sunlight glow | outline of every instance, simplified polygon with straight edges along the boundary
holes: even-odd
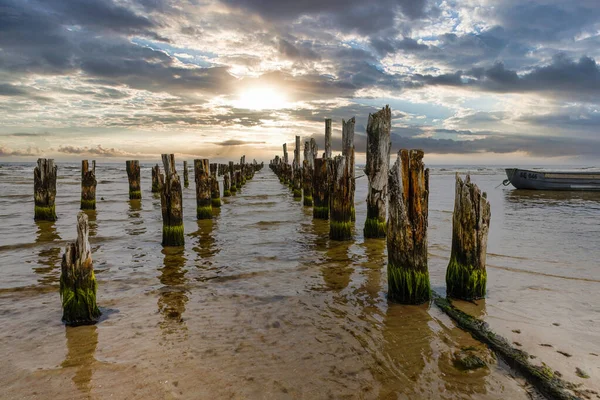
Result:
[[[281,91],[271,87],[253,87],[247,89],[241,93],[237,101],[234,102],[234,106],[238,108],[254,110],[274,110],[288,107],[288,103],[285,96]]]

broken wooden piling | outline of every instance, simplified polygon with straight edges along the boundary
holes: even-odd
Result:
[[[314,169],[313,188],[313,218],[318,219],[329,219],[329,186],[327,174],[329,159],[323,158],[316,158],[314,161],[315,165]]]
[[[234,164],[231,160],[229,163],[229,172],[228,170],[230,177],[230,192],[232,195],[236,194],[237,190],[237,184],[235,180],[235,173]]]
[[[470,181],[468,173],[464,182],[457,173],[455,191],[455,201],[453,217],[452,245],[451,256],[446,275],[447,296],[465,300],[472,300],[485,297],[487,276],[486,269],[486,258],[487,242],[491,213],[490,204],[487,198],[487,194]]]
[[[189,187],[189,179],[188,170],[187,161],[183,161],[183,171],[184,183],[184,187],[187,188]]]
[[[405,304],[419,304],[430,300],[430,287],[427,256],[427,235],[429,180],[429,170],[423,168],[423,150],[403,150],[398,153],[397,160],[389,172],[389,215],[387,227],[388,275],[388,299]]]
[[[367,129],[367,145],[365,174],[368,178],[367,217],[365,222],[364,233],[365,238],[381,238],[386,236],[386,209],[388,177],[389,161],[391,145],[391,109],[387,106],[374,114],[369,114]]]
[[[160,168],[158,164],[156,164],[152,169],[152,187],[151,189],[152,193],[160,193],[162,189],[161,185],[160,176]]]
[[[179,176],[176,172],[174,154],[162,154],[163,167],[165,172],[164,179],[161,183],[162,188],[161,195],[161,205],[163,221],[163,233],[162,246],[184,246],[184,231],[182,205],[182,188]],[[164,176],[160,175],[161,179]]]
[[[347,160],[347,164],[350,176],[350,189],[349,200],[351,208],[351,217],[352,221],[355,221],[355,207],[354,202],[355,186],[355,156],[354,137],[355,117],[353,117],[347,121],[342,119],[342,155],[346,156]]]
[[[339,154],[328,163],[328,176],[330,184],[329,197],[330,195],[330,215],[329,222],[330,230],[329,237],[333,240],[348,240],[352,238],[352,220],[351,215],[352,209],[350,199],[351,180],[349,170],[349,162],[347,157]]]
[[[96,302],[97,284],[94,273],[91,252],[91,247],[88,239],[89,233],[88,216],[81,210],[77,216],[77,240],[73,243],[69,243],[62,258],[60,282],[60,294],[63,312],[62,320],[66,325],[73,326],[92,324],[96,323],[101,314]]]
[[[303,199],[304,197],[303,206],[313,206],[313,181],[314,161],[317,151],[316,141],[312,139],[305,142],[302,177]]]
[[[223,197],[229,197],[231,196],[230,187],[230,175],[227,173],[226,172],[223,176]]]
[[[57,218],[55,208],[57,169],[53,159],[48,159],[38,158],[37,165],[34,170],[34,219],[37,221],[55,221]]]
[[[140,174],[139,160],[127,160],[126,163],[126,167],[129,183],[129,200],[137,199],[141,199]]]
[[[298,199],[302,198],[302,171],[300,167],[301,163],[300,162],[300,136],[295,136],[294,160],[293,161],[293,195],[294,199]]]
[[[220,190],[219,185],[217,174],[217,164],[212,163],[214,164],[210,164],[211,180],[211,204],[213,208],[220,208],[221,206]]]
[[[205,219],[211,219],[212,217],[211,179],[209,168],[209,159],[196,159],[194,162],[194,167],[196,187],[197,217],[198,220]]]
[[[81,199],[80,208],[83,210],[96,210],[96,190],[97,182],[95,176],[95,160],[92,161],[92,167],[90,170],[88,160],[82,160],[81,190]]]
[[[330,159],[332,156],[331,144],[332,134],[332,120],[330,119],[325,119],[325,149],[324,158]]]

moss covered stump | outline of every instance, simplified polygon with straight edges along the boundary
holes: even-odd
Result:
[[[328,165],[331,160],[324,158],[316,158],[314,161],[315,165],[314,169],[313,188],[313,218],[318,219],[329,219],[329,204],[330,198],[328,176]]]
[[[231,196],[230,187],[230,175],[227,173],[226,172],[223,176],[224,181],[223,186],[223,197],[229,197]]]
[[[351,187],[350,180],[349,164],[346,156],[341,155],[335,157],[328,165],[329,169],[328,174],[331,183],[330,192],[330,215],[329,222],[330,228],[329,237],[333,240],[350,240],[352,237],[352,230],[350,192]]]
[[[427,256],[427,227],[429,183],[429,169],[425,170],[422,162],[423,150],[401,150],[395,163],[389,172],[389,217],[387,227],[388,272],[388,298],[393,301],[405,304],[420,304],[426,302],[430,299],[430,286]]]
[[[129,200],[142,199],[141,193],[140,180],[140,168],[138,160],[127,160],[126,163],[126,169],[128,177],[129,183]]]
[[[209,159],[196,159],[194,162],[194,167],[196,187],[197,219],[211,219],[212,217],[211,180],[209,165]]]
[[[57,173],[57,168],[52,159],[46,159],[38,158],[37,165],[34,170],[34,219],[37,221],[55,221],[57,218],[55,210],[56,187]]]
[[[220,189],[218,180],[217,169],[218,164],[212,163],[214,164],[210,164],[211,182],[211,206],[214,208],[221,208],[221,202]]]
[[[161,206],[163,221],[163,233],[162,246],[184,246],[184,233],[182,203],[182,186],[178,175],[175,168],[175,160],[173,154],[162,154],[163,167],[165,172],[164,179],[162,183],[161,200]]]
[[[96,210],[96,190],[97,182],[95,176],[95,161],[92,161],[92,166],[90,170],[88,160],[82,160],[81,200],[80,207],[83,210]]]
[[[62,321],[67,325],[74,326],[92,324],[96,323],[101,314],[96,302],[97,283],[95,278],[91,253],[91,247],[88,240],[89,234],[88,216],[81,210],[77,217],[77,239],[75,243],[69,243],[62,258],[60,282],[60,294],[63,311]]]
[[[480,189],[470,181],[470,177],[468,174],[464,182],[456,173],[455,198],[455,203],[453,215],[453,226],[451,258],[446,273],[447,296],[465,300],[472,300],[485,297],[487,276],[486,269],[486,261],[487,239],[491,215],[490,205],[486,193],[482,193]]]

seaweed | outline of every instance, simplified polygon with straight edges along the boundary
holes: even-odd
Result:
[[[184,240],[184,228],[183,224],[181,225],[171,226],[167,225],[163,225],[163,233],[162,246],[183,246],[185,241]]]
[[[37,221],[57,221],[57,218],[55,210],[55,205],[49,206],[42,206],[34,205],[34,219]]]
[[[197,207],[197,218],[198,220],[207,219],[212,219],[213,215],[212,214],[212,206],[210,205],[208,206],[203,206]]]
[[[447,296],[465,300],[475,300],[485,297],[486,289],[487,274],[485,269],[479,269],[461,264],[452,256],[446,272],[446,278]]]
[[[388,278],[388,299],[403,304],[421,304],[429,300],[431,291],[428,271],[424,272],[412,269],[408,269],[401,266],[397,266],[392,264],[388,264],[387,272]]]
[[[386,237],[387,228],[386,227],[387,225],[385,221],[381,221],[377,218],[367,218],[365,222],[364,233],[364,238],[382,238]]]
[[[95,210],[96,208],[96,201],[94,200],[86,200],[82,199],[81,202],[80,209],[85,210]]]

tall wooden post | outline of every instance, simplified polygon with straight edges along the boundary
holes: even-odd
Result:
[[[223,176],[224,182],[223,184],[224,190],[223,196],[225,197],[229,197],[231,196],[230,187],[230,175],[227,173],[226,172]]]
[[[370,114],[367,127],[367,148],[365,173],[368,177],[367,216],[364,229],[364,234],[365,238],[378,238],[385,237],[386,231],[386,208],[389,160],[391,145],[391,109],[387,106],[375,114]]]
[[[330,119],[326,119],[325,122],[325,151],[324,158],[330,159],[332,156],[331,144],[332,134],[332,120]]]
[[[236,186],[238,190],[238,192],[241,188],[241,172],[239,169],[235,171],[235,176]]]
[[[187,161],[183,161],[183,171],[184,183],[184,187],[187,188],[189,187],[189,179],[188,170]]]
[[[197,219],[212,219],[212,214],[211,185],[211,180],[209,168],[209,159],[194,159],[194,165],[196,188],[197,212]]]
[[[419,304],[430,300],[430,287],[427,257],[427,233],[428,211],[429,177],[429,169],[424,170],[422,150],[401,150],[395,163],[389,173],[389,216],[387,230],[388,269],[388,298],[393,301],[406,304]]]
[[[340,155],[333,158],[328,166],[328,173],[330,184],[330,219],[329,223],[330,229],[330,239],[335,240],[348,240],[352,238],[352,227],[350,194],[351,182],[349,171],[349,163],[346,156]]]
[[[141,199],[140,176],[140,169],[138,160],[127,160],[126,163],[126,167],[129,183],[129,200],[137,199]]]
[[[156,164],[152,169],[152,193],[160,193],[162,190],[160,178],[161,173],[160,172],[160,168],[158,164]]]
[[[316,158],[314,161],[315,165],[313,183],[313,200],[314,204],[313,211],[313,218],[318,219],[329,219],[329,186],[327,173],[328,169],[328,164],[330,160],[325,158]]]
[[[63,312],[62,320],[68,325],[72,326],[92,324],[96,323],[101,314],[96,303],[97,284],[94,273],[91,252],[91,247],[88,240],[89,234],[88,216],[81,210],[77,216],[77,240],[73,243],[69,243],[62,258],[60,282],[60,294]]]
[[[487,276],[486,269],[486,261],[487,239],[491,215],[490,203],[487,199],[487,194],[470,181],[468,173],[464,182],[457,173],[456,178],[451,258],[446,273],[447,296],[465,300],[471,300],[485,297]]]
[[[163,220],[163,233],[162,246],[184,246],[184,231],[182,205],[182,188],[180,180],[175,168],[175,160],[173,154],[162,154],[163,167],[165,172],[164,179],[162,183],[161,200],[161,204]]]
[[[37,166],[34,170],[34,220],[55,221],[57,218],[55,208],[56,187],[57,173],[57,168],[54,164],[54,160],[50,159],[45,159],[39,158],[37,161]]]
[[[301,165],[300,158],[300,136],[295,136],[294,160],[293,161],[293,196],[296,200],[302,198],[302,171],[300,165]]]
[[[311,166],[314,164],[314,160],[312,157],[310,146],[310,141],[306,140],[304,148],[304,155],[302,176],[303,202],[304,206],[313,206],[312,189],[312,170]]]
[[[96,210],[96,190],[97,182],[95,176],[95,160],[92,161],[92,167],[90,171],[89,166],[88,160],[82,160],[82,169],[81,192],[81,200],[80,207],[83,211],[85,209],[92,210]]]
[[[229,165],[230,185],[230,192],[232,195],[236,194],[237,190],[237,184],[235,180],[235,174],[234,163],[230,160]]]
[[[353,117],[347,121],[342,120],[342,155],[346,156],[348,162],[348,166],[350,177],[350,195],[349,199],[351,207],[351,217],[352,221],[355,221],[355,207],[354,202],[355,186],[355,156],[354,137],[355,117]]]
[[[217,164],[212,163],[214,164],[210,164],[211,178],[211,204],[213,208],[220,208],[221,206],[220,190],[219,185],[217,174]]]

